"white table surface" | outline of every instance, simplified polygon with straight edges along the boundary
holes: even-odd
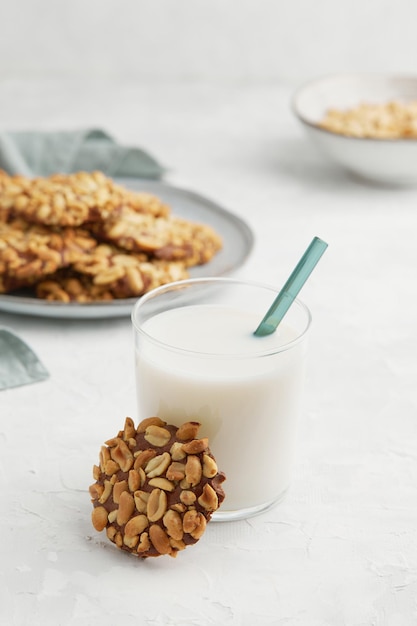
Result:
[[[94,321],[45,319],[0,312],[0,325],[10,327],[35,350],[51,374],[48,381],[0,392],[0,624],[7,626],[162,625],[411,626],[417,623],[417,330],[417,189],[387,189],[357,181],[323,161],[308,143],[289,108],[292,85],[150,85],[60,80],[9,80],[0,83],[1,129],[103,127],[125,144],[141,145],[171,168],[166,180],[209,196],[247,221],[256,236],[255,249],[237,276],[281,285],[314,234],[326,240],[330,246],[301,295],[313,314],[304,410],[300,426],[296,469],[291,490],[282,504],[265,514],[241,522],[210,524],[202,541],[171,559],[167,556],[142,562],[116,550],[91,527],[88,488],[100,445],[122,426],[126,414],[136,418],[131,324],[129,318]]]

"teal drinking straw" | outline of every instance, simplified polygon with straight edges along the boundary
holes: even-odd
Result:
[[[257,328],[253,334],[257,336],[263,336],[271,334],[275,331],[308,278],[328,246],[326,242],[315,236],[295,268]]]

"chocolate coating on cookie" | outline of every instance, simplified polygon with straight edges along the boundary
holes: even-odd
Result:
[[[225,494],[221,486],[226,476],[218,470],[216,462],[209,448],[207,438],[197,438],[200,423],[188,421],[178,428],[156,417],[145,419],[135,428],[133,420],[128,417],[123,430],[116,437],[105,442],[101,449],[99,466],[94,466],[93,473],[96,482],[89,488],[93,503],[92,522],[97,532],[106,529],[107,537],[120,548],[143,558],[165,554],[175,557],[179,551],[198,541],[204,532],[208,521],[224,500]]]

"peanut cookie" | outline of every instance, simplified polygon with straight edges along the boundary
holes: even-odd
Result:
[[[198,541],[205,531],[206,524],[225,498],[221,484],[225,479],[225,475],[219,472],[206,438],[196,439],[200,425],[196,422],[186,422],[178,429],[155,416],[142,421],[136,429],[131,418],[126,418],[124,429],[101,448],[99,466],[95,465],[92,472],[96,482],[89,488],[93,504],[92,521],[94,528],[99,532],[105,529],[108,539],[121,549],[143,558],[159,556],[165,554],[175,557],[179,551]]]
[[[9,176],[2,171],[0,178],[0,215],[3,220],[9,217],[20,217],[30,222],[53,226],[79,226],[89,222],[101,221],[125,207],[133,211],[158,216],[167,216],[171,210],[159,198],[148,193],[130,191],[115,183],[100,172],[79,172],[72,174],[55,174],[48,177],[39,177],[31,179],[21,176]]]
[[[57,273],[38,283],[36,287],[36,293],[38,297],[51,301],[72,302],[90,302],[95,301],[137,297],[154,288],[163,284],[187,278],[188,274],[183,263],[179,262],[168,262],[156,260],[151,263],[145,255],[128,254],[112,246],[101,244],[89,254],[75,261],[69,269]]]
[[[188,267],[208,262],[222,247],[222,241],[218,234],[210,227],[206,225],[192,222],[172,216],[164,217],[156,217],[152,215],[136,213],[128,208],[124,209],[104,222],[92,225],[92,230],[98,237],[113,243],[119,247],[132,252],[144,252],[154,257],[169,260],[183,260]]]
[[[0,222],[0,293],[5,293],[23,287],[32,285],[42,278],[80,259],[97,245],[96,241],[85,231],[68,228],[64,229],[50,229],[37,225],[30,224],[21,220],[13,220],[9,223]]]
[[[67,175],[57,174],[44,178],[29,179],[23,176],[11,176],[0,169],[0,293],[7,293],[23,287],[32,287],[39,298],[64,302],[87,302],[136,297],[158,286],[188,277],[187,268],[209,262],[222,246],[221,237],[209,226],[171,216],[170,209],[161,199],[147,192],[134,192],[116,184],[100,172],[79,172]]]

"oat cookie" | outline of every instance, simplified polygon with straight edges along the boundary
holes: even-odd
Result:
[[[107,537],[120,548],[142,558],[159,556],[165,554],[175,557],[179,551],[198,541],[205,531],[206,524],[225,498],[222,483],[226,476],[219,472],[206,438],[197,439],[200,423],[188,421],[178,428],[156,417],[146,418],[135,428],[133,421],[128,416],[123,429],[116,437],[105,442],[101,449],[99,464],[94,466],[93,475],[96,482],[89,488],[93,504],[92,523],[97,532],[106,529]]]

